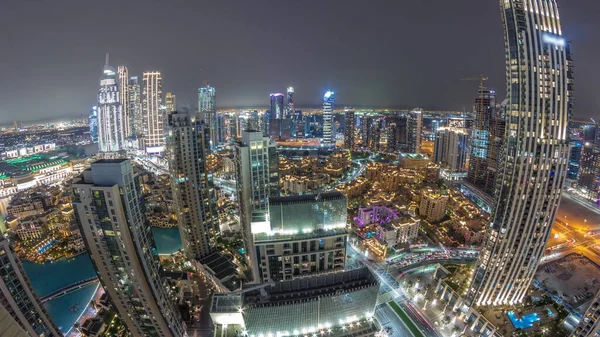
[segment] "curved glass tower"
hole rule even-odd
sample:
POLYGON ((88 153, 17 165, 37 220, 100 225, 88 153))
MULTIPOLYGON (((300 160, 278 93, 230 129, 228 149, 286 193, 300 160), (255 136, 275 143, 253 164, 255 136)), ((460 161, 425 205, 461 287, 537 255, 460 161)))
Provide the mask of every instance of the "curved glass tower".
POLYGON ((472 305, 492 306, 518 303, 522 301, 531 282, 544 251, 561 197, 561 188, 566 178, 569 154, 568 123, 571 116, 572 88, 572 70, 569 46, 563 37, 556 0, 500 0, 505 36, 507 86, 506 129, 498 176, 496 183, 496 204, 488 230, 486 243, 482 249, 468 293, 472 305))

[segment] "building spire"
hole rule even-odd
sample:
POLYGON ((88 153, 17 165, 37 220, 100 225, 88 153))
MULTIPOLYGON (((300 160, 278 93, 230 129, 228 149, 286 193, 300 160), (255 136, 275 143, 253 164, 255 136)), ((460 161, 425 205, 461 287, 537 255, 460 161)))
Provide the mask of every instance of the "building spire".
POLYGON ((109 53, 106 53, 105 60, 105 66, 108 66, 109 62, 109 53))

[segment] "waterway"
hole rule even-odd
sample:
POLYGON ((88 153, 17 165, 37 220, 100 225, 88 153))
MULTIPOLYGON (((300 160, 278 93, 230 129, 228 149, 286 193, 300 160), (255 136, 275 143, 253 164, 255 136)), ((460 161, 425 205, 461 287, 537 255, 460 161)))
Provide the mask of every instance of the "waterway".
MULTIPOLYGON (((23 267, 31 282, 34 289, 38 296, 42 297, 56 290, 96 275, 94 268, 87 254, 82 254, 70 259, 62 259, 52 263, 38 264, 23 260, 23 267)), ((77 320, 92 297, 98 283, 94 283, 90 285, 66 295, 44 303, 48 313, 65 334, 77 320)), ((182 248, 178 228, 152 228, 159 255, 168 255, 182 248)))

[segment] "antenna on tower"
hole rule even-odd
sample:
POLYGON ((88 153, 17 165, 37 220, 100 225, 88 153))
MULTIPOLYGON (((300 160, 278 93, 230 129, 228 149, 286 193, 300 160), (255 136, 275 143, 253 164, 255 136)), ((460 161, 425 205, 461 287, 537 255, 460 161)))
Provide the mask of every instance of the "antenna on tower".
POLYGON ((109 53, 106 53, 105 61, 105 65, 108 66, 109 62, 109 53))

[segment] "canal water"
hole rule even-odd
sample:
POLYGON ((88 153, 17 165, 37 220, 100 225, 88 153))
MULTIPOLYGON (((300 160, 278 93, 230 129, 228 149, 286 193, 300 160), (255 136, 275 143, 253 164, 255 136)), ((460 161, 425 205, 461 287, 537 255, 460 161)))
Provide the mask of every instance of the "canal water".
MULTIPOLYGON (((23 267, 31 282, 34 289, 38 296, 42 297, 58 289, 88 278, 92 277, 96 274, 88 255, 82 254, 70 259, 62 259, 52 263, 38 264, 23 260, 23 267)), ((67 332, 78 318, 92 297, 98 283, 94 283, 90 285, 66 295, 44 303, 49 314, 63 333, 67 332)), ((182 248, 178 228, 152 228, 159 255, 168 255, 182 248)))

